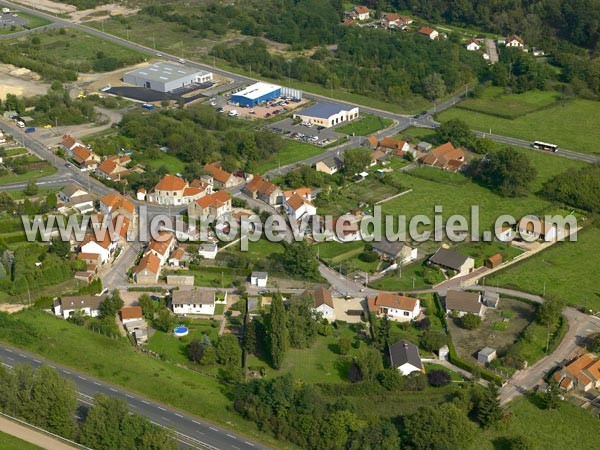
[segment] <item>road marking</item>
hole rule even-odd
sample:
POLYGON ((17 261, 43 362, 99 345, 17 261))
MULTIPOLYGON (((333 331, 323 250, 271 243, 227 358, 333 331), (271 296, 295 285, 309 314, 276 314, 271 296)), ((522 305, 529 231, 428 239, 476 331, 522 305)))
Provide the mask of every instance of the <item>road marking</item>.
POLYGON ((240 448, 236 446, 232 445, 232 448, 235 449, 240 450, 240 448))
POLYGON ((162 419, 163 419, 167 421, 172 421, 166 417, 162 416, 161 415, 162 419))
POLYGON ((166 409, 162 407, 159 406, 158 409, 160 409, 162 411, 166 411, 166 409))
POLYGON ((176 416, 182 418, 184 417, 180 414, 176 413, 175 413, 176 416))
POLYGON ((233 439, 237 439, 236 436, 230 434, 226 434, 227 436, 233 439))
POLYGON ((132 398, 134 397, 128 394, 124 394, 127 396, 125 397, 132 398))
POLYGON ((48 365, 50 368, 55 369, 56 369, 56 367, 52 365, 48 365))
POLYGON ((7 348, 5 350, 10 353, 15 353, 13 351, 7 348))
POLYGON ((203 425, 201 423, 195 420, 192 420, 192 422, 198 425, 203 425))
POLYGON ((23 358, 27 358, 26 355, 19 353, 19 356, 23 358))
POLYGON ((249 446, 253 447, 256 445, 250 442, 246 441, 245 440, 245 444, 249 445, 249 446))
POLYGON ((71 374, 72 373, 66 370, 63 370, 63 372, 67 374, 71 374))
POLYGON ((148 402, 144 400, 142 400, 142 404, 143 403, 147 405, 149 405, 149 402, 148 402))
POLYGON ((8 357, 5 357, 9 360, 14 361, 14 358, 6 356, 8 357))
POLYGON ((112 388, 108 388, 112 391, 115 392, 117 392, 117 390, 111 387, 112 388))
POLYGON ((219 430, 213 427, 210 427, 208 428, 214 431, 219 431, 219 430))
POLYGON ((79 375, 78 374, 78 378, 83 379, 81 380, 85 380, 87 379, 83 377, 79 375))
POLYGON ((137 408, 137 406, 133 404, 132 404, 129 406, 136 408, 137 408))
POLYGON ((2 365, 8 367, 9 368, 11 368, 14 367, 5 363, 2 363, 2 365))
POLYGON ((100 383, 96 382, 94 382, 95 385, 100 386, 100 383))

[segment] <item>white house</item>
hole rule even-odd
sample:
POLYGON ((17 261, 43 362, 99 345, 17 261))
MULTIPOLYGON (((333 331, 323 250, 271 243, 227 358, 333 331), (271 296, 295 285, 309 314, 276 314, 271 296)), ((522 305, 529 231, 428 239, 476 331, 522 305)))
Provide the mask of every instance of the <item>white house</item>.
POLYGON ((390 320, 402 322, 414 320, 418 317, 421 311, 419 299, 405 296, 389 292, 380 292, 375 296, 370 296, 367 300, 369 311, 378 315, 387 315, 390 320))
POLYGON ((516 35, 512 35, 507 38, 506 43, 506 47, 518 48, 523 49, 525 45, 523 39, 520 37, 516 35))
POLYGON ((266 287, 267 285, 268 277, 268 273, 266 272, 261 272, 255 271, 251 273, 250 282, 251 285, 259 287, 266 287))
POLYGON ((218 251, 218 247, 216 243, 204 243, 199 246, 198 253, 201 256, 206 259, 215 259, 218 251))
POLYGON ((100 312, 99 309, 100 305, 107 297, 106 295, 102 296, 96 296, 86 295, 84 296, 62 297, 55 300, 53 306, 53 313, 57 316, 61 316, 65 319, 73 315, 78 311, 80 311, 87 316, 94 317, 98 316, 100 312))
POLYGON ((172 233, 164 231, 160 231, 159 234, 159 240, 152 240, 144 252, 144 257, 151 253, 158 257, 160 261, 160 266, 164 265, 167 261, 172 251, 176 244, 176 241, 172 233))
POLYGON ((284 204, 287 213, 290 218, 297 221, 302 219, 304 216, 308 217, 316 215, 316 208, 311 201, 301 196, 295 193, 285 200, 284 204))
POLYGON ((171 303, 173 312, 176 314, 180 314, 185 315, 189 314, 214 315, 215 309, 215 292, 206 290, 176 290, 173 291, 171 303))
POLYGON ((143 320, 144 319, 142 308, 139 306, 125 306, 120 309, 120 314, 121 320, 123 324, 127 324, 138 321, 143 320))
POLYGON ((439 39, 439 32, 436 30, 430 27, 421 27, 418 31, 418 33, 428 37, 432 40, 436 40, 439 39))
POLYGON ((479 43, 475 40, 474 39, 470 39, 467 43, 466 45, 466 49, 470 51, 479 51, 481 47, 479 43))
POLYGON ((418 350, 417 346, 405 340, 402 340, 389 346, 389 354, 391 366, 394 367, 402 373, 402 375, 406 376, 414 372, 424 372, 423 365, 418 350))
POLYGON ((557 228, 556 224, 546 222, 534 216, 524 216, 518 223, 517 227, 520 237, 528 241, 540 239, 547 241, 552 241, 556 239, 557 235, 557 228))
POLYGON ((331 294, 329 290, 324 287, 320 287, 315 290, 312 294, 314 299, 314 311, 321 314, 321 316, 330 322, 333 322, 335 319, 335 314, 333 302, 331 294))
POLYGON ((80 253, 96 254, 100 255, 101 262, 104 263, 108 261, 111 255, 118 245, 118 240, 112 241, 110 237, 110 233, 106 231, 103 239, 97 239, 93 232, 85 237, 80 246, 80 253))

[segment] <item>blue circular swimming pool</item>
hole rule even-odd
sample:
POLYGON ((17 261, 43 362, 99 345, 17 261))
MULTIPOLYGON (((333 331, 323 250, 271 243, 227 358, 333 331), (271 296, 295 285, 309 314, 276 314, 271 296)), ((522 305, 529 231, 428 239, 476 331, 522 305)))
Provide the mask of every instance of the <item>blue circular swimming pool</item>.
POLYGON ((177 337, 182 337, 188 335, 189 331, 187 327, 183 326, 179 326, 174 329, 173 334, 177 337))

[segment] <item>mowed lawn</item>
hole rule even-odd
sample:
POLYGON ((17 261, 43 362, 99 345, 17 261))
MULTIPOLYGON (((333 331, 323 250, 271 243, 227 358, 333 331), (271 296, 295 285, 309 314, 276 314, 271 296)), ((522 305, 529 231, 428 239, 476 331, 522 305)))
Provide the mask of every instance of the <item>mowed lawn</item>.
POLYGON ((317 155, 323 151, 323 149, 314 145, 291 140, 286 140, 283 147, 279 151, 275 153, 267 160, 263 162, 256 167, 256 172, 261 174, 270 170, 300 161, 313 156, 317 155))
POLYGON ((0 431, 0 450, 41 450, 42 448, 11 435, 0 431))
POLYGON ((362 114, 360 118, 340 127, 336 128, 337 132, 350 135, 365 136, 372 134, 382 129, 389 127, 394 122, 390 119, 367 114, 362 114))
POLYGON ((41 168, 34 170, 32 170, 22 174, 9 174, 4 176, 0 176, 0 185, 28 181, 35 179, 52 175, 56 172, 56 168, 49 163, 40 162, 39 164, 41 168))
POLYGON ((491 276, 486 279, 488 284, 517 289, 541 295, 546 287, 546 295, 555 295, 564 299, 571 305, 582 306, 586 309, 591 309, 595 312, 600 311, 600 288, 598 284, 598 269, 600 265, 600 229, 595 226, 589 226, 578 234, 578 241, 558 243, 548 249, 491 276))
MULTIPOLYGON (((221 384, 214 378, 176 366, 136 351, 126 339, 115 340, 92 332, 41 311, 27 310, 12 315, 7 319, 9 325, 0 327, 0 340, 41 355, 51 360, 139 393, 156 400, 204 417, 235 431, 249 434, 261 439, 265 443, 275 444, 271 438, 257 431, 254 425, 242 419, 233 410, 221 384)), ((280 443, 276 443, 278 448, 290 448, 280 443)))
POLYGON ((598 418, 593 417, 590 413, 567 402, 560 402, 559 408, 552 410, 541 409, 528 398, 520 397, 508 404, 506 411, 510 413, 512 417, 498 425, 486 430, 483 435, 484 439, 477 440, 471 448, 479 450, 490 450, 509 449, 506 439, 517 436, 525 436, 537 444, 535 448, 550 450, 563 450, 569 448, 580 450, 593 450, 598 448, 598 418))
MULTIPOLYGON (((438 118, 442 123, 451 119, 462 119, 474 129, 495 134, 508 136, 529 141, 538 140, 555 144, 563 148, 584 153, 600 155, 597 144, 600 140, 600 128, 598 124, 598 117, 600 113, 600 102, 578 99, 567 102, 561 102, 522 116, 514 120, 498 117, 488 114, 466 110, 459 107, 455 107, 441 113, 438 118)), ((502 108, 501 103, 497 108, 502 108)))

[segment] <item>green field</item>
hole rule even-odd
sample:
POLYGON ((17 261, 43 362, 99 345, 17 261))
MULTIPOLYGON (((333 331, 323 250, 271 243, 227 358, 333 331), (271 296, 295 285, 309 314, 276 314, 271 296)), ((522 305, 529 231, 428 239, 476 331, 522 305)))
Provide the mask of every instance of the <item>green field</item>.
POLYGON ((41 450, 42 448, 11 435, 0 431, 0 450, 41 450))
POLYGON ((358 257, 364 250, 365 246, 365 242, 361 241, 354 241, 343 243, 335 241, 329 241, 318 244, 319 257, 328 265, 338 269, 341 264, 344 273, 351 273, 356 271, 360 271, 373 273, 377 268, 379 261, 369 262, 363 261, 358 257))
MULTIPOLYGON (((235 431, 252 435, 271 445, 275 444, 274 440, 257 431, 254 425, 241 419, 229 406, 230 404, 222 385, 214 378, 167 363, 139 352, 125 339, 115 340, 89 331, 40 311, 27 310, 10 316, 4 314, 0 317, 3 322, 0 328, 0 340, 10 343, 38 354, 43 355, 49 359, 134 391, 160 402, 174 406, 206 418, 235 431)), ((277 448, 290 448, 281 443, 277 443, 277 448)))
POLYGON ((469 111, 456 106, 438 115, 438 119, 443 122, 452 119, 461 119, 468 123, 471 128, 485 132, 491 131, 493 134, 509 136, 529 141, 539 140, 556 144, 567 149, 584 153, 600 155, 597 144, 600 139, 600 129, 597 125, 597 118, 600 113, 600 102, 578 99, 552 105, 512 120, 474 111, 469 111))
POLYGON ((556 295, 566 300, 569 304, 591 309, 595 312, 600 311, 600 292, 597 281, 600 264, 600 229, 593 225, 588 227, 578 234, 578 242, 568 242, 558 243, 546 250, 495 274, 485 279, 490 284, 517 289, 541 295, 546 287, 546 295, 556 295))
POLYGON ((480 96, 467 99, 459 104, 459 108, 505 118, 508 119, 516 119, 527 114, 556 105, 560 98, 560 93, 553 91, 542 91, 536 90, 530 91, 520 94, 505 94, 503 88, 499 87, 490 86, 483 91, 480 96))
POLYGON ((503 254, 503 261, 508 261, 523 253, 523 252, 509 243, 505 243, 497 241, 491 242, 470 242, 456 247, 455 250, 472 257, 475 259, 475 267, 481 267, 484 263, 485 259, 497 253, 503 254))
POLYGON ((141 152, 137 156, 137 160, 142 164, 148 169, 155 170, 159 168, 164 167, 169 171, 167 172, 173 174, 177 173, 181 173, 185 170, 186 163, 182 161, 178 158, 163 152, 162 151, 159 158, 151 158, 141 152))
POLYGON ((317 213, 322 215, 326 214, 339 215, 346 213, 358 208, 361 203, 366 203, 371 205, 385 198, 396 194, 400 192, 395 188, 380 181, 378 177, 370 174, 367 178, 359 182, 351 183, 347 186, 341 189, 339 198, 324 205, 318 205, 317 213))
POLYGON ((560 407, 554 410, 541 409, 534 403, 535 399, 525 398, 518 398, 509 404, 507 410, 511 417, 500 424, 485 431, 482 440, 478 440, 473 448, 484 450, 490 450, 509 449, 507 438, 518 436, 525 436, 537 444, 535 448, 550 450, 563 450, 567 448, 577 448, 577 450, 593 450, 598 448, 598 419, 592 416, 589 412, 565 402, 561 402, 560 407))
POLYGON ((21 155, 28 153, 27 149, 23 148, 10 148, 12 149, 8 149, 4 150, 5 155, 8 157, 16 156, 21 155))
POLYGON ((42 168, 34 171, 30 171, 20 175, 12 174, 4 176, 0 176, 0 185, 5 184, 28 181, 39 178, 52 175, 56 172, 56 168, 52 164, 45 162, 47 163, 41 163, 42 168))
POLYGON ((21 12, 18 12, 19 17, 27 19, 28 23, 24 26, 16 26, 14 30, 10 27, 4 27, 0 28, 0 35, 4 35, 28 29, 32 29, 47 25, 51 23, 50 21, 40 17, 21 12))
POLYGON ((444 275, 438 270, 426 268, 422 262, 414 262, 388 273, 382 278, 369 284, 370 287, 388 291, 409 291, 415 289, 424 289, 432 286, 445 280, 444 275))
POLYGON ((300 161, 313 156, 317 155, 323 151, 323 149, 314 145, 296 141, 286 140, 283 147, 275 153, 267 160, 263 162, 256 167, 256 172, 262 174, 270 170, 300 161))
POLYGON ((361 136, 367 136, 390 126, 394 122, 390 119, 384 118, 383 117, 366 114, 362 114, 359 119, 335 129, 336 132, 352 135, 361 136))

